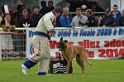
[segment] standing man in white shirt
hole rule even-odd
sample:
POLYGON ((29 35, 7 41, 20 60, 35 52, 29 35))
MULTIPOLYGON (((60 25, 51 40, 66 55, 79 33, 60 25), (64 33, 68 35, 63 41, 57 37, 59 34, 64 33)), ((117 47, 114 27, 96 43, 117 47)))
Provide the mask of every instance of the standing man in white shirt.
POLYGON ((26 75, 27 75, 27 69, 29 69, 34 66, 38 63, 38 75, 46 75, 48 71, 50 59, 50 47, 49 42, 50 36, 46 33, 49 32, 52 34, 56 33, 55 32, 53 23, 54 25, 56 18, 60 16, 61 12, 61 8, 57 6, 56 6, 53 11, 50 12, 46 14, 40 19, 36 28, 35 31, 33 38, 33 40, 34 54, 33 54, 21 65, 23 74, 26 75))
POLYGON ((73 17, 71 24, 73 28, 78 27, 83 27, 85 24, 87 20, 87 17, 86 16, 82 14, 82 9, 78 7, 76 10, 76 15, 77 16, 73 17))

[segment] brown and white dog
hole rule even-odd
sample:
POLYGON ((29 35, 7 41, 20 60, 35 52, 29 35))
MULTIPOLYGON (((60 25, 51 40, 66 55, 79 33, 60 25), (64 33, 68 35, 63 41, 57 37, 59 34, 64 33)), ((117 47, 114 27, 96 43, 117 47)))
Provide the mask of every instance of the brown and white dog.
POLYGON ((74 46, 67 44, 68 41, 67 40, 63 40, 63 39, 62 37, 58 43, 58 47, 59 51, 63 52, 62 53, 62 55, 67 61, 67 68, 66 73, 68 74, 70 70, 70 66, 72 59, 76 57, 76 60, 80 67, 81 67, 82 71, 83 74, 84 72, 84 59, 87 63, 87 64, 91 65, 92 67, 92 65, 88 60, 88 55, 86 49, 81 46, 74 46))

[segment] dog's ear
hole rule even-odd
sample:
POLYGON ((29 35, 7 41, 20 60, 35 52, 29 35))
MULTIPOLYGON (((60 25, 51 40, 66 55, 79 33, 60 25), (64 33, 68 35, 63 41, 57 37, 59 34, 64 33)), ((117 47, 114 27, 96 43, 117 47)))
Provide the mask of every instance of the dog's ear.
POLYGON ((62 38, 61 36, 60 41, 63 41, 63 37, 62 38))
POLYGON ((63 41, 66 43, 69 41, 65 40, 63 41))

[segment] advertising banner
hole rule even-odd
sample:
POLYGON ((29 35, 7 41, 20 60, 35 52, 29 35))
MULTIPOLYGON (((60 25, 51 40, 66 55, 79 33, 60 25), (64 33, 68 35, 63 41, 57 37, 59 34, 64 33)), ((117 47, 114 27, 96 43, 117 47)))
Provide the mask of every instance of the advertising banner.
MULTIPOLYGON (((115 28, 104 28, 98 27, 94 27, 92 28, 84 28, 86 29, 81 28, 77 28, 73 29, 69 28, 56 28, 55 31, 56 29, 56 34, 51 36, 51 40, 49 41, 51 50, 51 57, 56 57, 54 58, 58 57, 59 53, 60 53, 57 48, 58 43, 57 43, 62 36, 64 40, 68 40, 68 43, 71 45, 75 45, 82 46, 87 49, 89 59, 112 59, 124 57, 124 30, 123 26, 121 29, 121 27, 115 28)), ((31 54, 32 56, 33 51, 32 38, 34 32, 34 28, 29 28, 31 29, 27 29, 27 56, 28 58, 31 54)))

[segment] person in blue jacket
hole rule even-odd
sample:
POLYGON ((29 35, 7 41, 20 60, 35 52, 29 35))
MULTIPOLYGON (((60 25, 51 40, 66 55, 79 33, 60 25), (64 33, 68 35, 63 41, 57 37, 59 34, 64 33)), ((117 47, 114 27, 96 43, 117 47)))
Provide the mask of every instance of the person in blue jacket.
POLYGON ((44 15, 49 12, 50 12, 50 8, 46 6, 46 1, 41 1, 41 5, 42 9, 40 10, 40 14, 44 15))
POLYGON ((118 5, 114 5, 113 8, 112 14, 114 17, 116 22, 116 26, 119 26, 119 21, 122 15, 120 11, 118 11, 118 5))
POLYGON ((63 13, 60 17, 59 22, 60 20, 60 26, 63 27, 71 27, 72 18, 69 16, 69 8, 65 7, 64 9, 63 7, 63 13))

